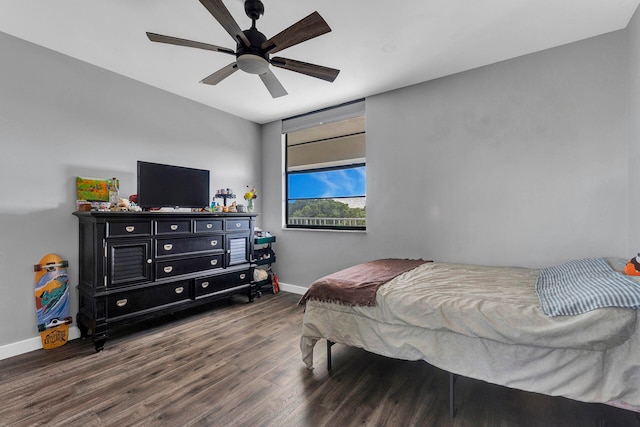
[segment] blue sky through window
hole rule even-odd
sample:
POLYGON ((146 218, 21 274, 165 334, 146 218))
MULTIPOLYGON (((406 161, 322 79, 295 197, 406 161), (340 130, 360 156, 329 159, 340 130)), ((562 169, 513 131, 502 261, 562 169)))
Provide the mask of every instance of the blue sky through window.
POLYGON ((350 168, 315 171, 288 174, 288 199, 350 197, 358 197, 365 196, 366 167, 365 165, 350 168))

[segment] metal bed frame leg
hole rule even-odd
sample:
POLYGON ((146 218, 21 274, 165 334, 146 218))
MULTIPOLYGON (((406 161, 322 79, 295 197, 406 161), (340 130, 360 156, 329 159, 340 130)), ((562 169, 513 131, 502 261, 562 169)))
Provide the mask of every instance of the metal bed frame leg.
POLYGON ((450 372, 449 375, 449 386, 450 390, 449 397, 449 414, 451 418, 454 418, 455 414, 454 406, 455 390, 455 381, 456 381, 458 377, 459 376, 450 372))
POLYGON ((329 340, 327 340, 326 349, 327 347, 327 369, 330 373, 332 370, 331 352, 331 348, 335 343, 329 340))

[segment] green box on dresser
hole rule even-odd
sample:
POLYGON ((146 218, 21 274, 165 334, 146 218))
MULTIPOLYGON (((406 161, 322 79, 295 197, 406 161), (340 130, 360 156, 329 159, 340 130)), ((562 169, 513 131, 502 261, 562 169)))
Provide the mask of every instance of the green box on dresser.
POLYGON ((246 213, 136 212, 74 212, 79 220, 79 309, 76 320, 83 338, 92 335, 96 351, 102 350, 107 339, 109 328, 119 324, 143 320, 147 318, 171 313, 237 294, 244 294, 252 301, 252 285, 253 233, 256 214, 246 213))

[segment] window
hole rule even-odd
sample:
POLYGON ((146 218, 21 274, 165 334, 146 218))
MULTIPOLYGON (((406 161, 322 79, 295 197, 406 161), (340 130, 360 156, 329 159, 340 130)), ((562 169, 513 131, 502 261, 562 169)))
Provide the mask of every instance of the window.
POLYGON ((357 230, 366 230, 366 143, 364 101, 356 102, 294 118, 283 121, 283 132, 286 136, 286 228, 336 229, 357 230))

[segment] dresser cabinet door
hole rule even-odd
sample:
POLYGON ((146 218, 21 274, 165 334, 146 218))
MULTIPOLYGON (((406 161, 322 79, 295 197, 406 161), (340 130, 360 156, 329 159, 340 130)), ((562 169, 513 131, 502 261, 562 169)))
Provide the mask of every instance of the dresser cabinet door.
POLYGON ((122 286, 143 282, 152 281, 151 239, 121 239, 107 241, 106 248, 106 259, 107 273, 106 284, 107 288, 122 286))
POLYGON ((226 250, 226 266, 231 266, 250 262, 250 238, 248 234, 240 233, 231 233, 226 236, 225 246, 226 250))

